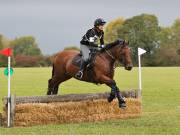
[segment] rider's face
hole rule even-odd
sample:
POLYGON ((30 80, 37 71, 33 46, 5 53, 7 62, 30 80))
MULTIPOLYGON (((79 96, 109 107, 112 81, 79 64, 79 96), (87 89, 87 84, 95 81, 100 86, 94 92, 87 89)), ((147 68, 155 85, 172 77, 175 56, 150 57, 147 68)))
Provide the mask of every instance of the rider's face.
POLYGON ((98 29, 103 31, 104 27, 104 25, 100 25, 99 24, 98 29))

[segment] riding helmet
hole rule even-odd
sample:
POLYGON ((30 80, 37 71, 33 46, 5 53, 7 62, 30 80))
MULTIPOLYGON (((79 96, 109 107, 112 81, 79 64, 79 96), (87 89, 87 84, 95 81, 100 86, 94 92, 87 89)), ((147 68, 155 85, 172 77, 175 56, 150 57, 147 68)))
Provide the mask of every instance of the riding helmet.
POLYGON ((94 22, 94 25, 95 27, 100 25, 104 25, 106 22, 107 21, 103 21, 105 20, 101 18, 97 18, 94 22))

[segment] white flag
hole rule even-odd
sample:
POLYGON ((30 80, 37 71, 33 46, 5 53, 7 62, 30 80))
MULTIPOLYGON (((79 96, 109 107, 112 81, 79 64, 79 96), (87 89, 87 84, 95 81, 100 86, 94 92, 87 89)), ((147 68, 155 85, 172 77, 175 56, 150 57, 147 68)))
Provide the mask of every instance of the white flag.
POLYGON ((143 48, 138 48, 138 55, 142 55, 142 54, 146 53, 146 50, 142 49, 143 48))

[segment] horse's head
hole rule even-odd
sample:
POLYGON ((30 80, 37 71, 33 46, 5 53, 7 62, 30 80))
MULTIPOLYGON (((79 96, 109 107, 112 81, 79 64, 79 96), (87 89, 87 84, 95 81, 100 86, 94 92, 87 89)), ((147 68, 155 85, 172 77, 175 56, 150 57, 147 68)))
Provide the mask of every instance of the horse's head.
POLYGON ((110 59, 117 60, 124 65, 125 69, 127 70, 131 70, 133 66, 131 58, 131 51, 128 45, 130 43, 128 42, 127 42, 121 39, 117 40, 113 42, 106 45, 101 51, 102 52, 106 52, 108 56, 109 55, 112 58, 110 59))
POLYGON ((120 42, 115 48, 115 51, 116 55, 115 53, 116 58, 120 61, 119 62, 123 64, 126 70, 130 70, 134 67, 133 66, 131 58, 131 51, 128 45, 129 43, 130 42, 122 41, 124 42, 120 42))

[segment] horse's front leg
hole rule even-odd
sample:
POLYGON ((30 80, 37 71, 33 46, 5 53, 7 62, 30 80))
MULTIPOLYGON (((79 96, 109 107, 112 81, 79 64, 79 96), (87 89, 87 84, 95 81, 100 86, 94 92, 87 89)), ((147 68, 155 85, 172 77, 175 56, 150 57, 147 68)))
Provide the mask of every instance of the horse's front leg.
POLYGON ((110 95, 107 100, 109 101, 107 102, 112 102, 115 98, 116 97, 116 93, 114 89, 111 88, 111 92, 110 95))
POLYGON ((121 108, 125 108, 126 106, 126 104, 123 98, 119 89, 116 84, 116 82, 112 79, 106 76, 102 76, 101 78, 101 82, 104 83, 110 87, 111 87, 111 92, 109 97, 108 98, 108 102, 114 101, 113 100, 116 96, 118 99, 120 109, 121 108))
POLYGON ((126 106, 125 100, 123 98, 119 89, 116 84, 115 82, 111 87, 113 92, 114 92, 117 98, 118 98, 119 106, 121 108, 125 108, 126 106))

